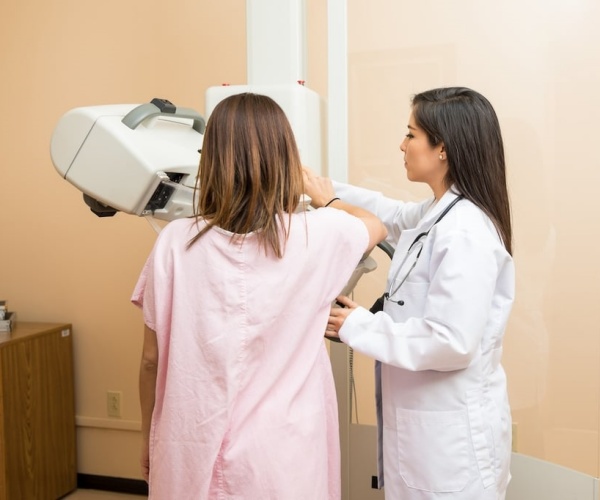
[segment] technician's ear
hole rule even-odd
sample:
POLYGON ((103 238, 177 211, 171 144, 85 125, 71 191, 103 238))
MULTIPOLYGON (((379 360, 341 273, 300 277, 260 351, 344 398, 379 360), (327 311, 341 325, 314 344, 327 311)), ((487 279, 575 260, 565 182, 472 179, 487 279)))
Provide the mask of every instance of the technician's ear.
POLYGON ((439 149, 439 159, 442 161, 446 160, 447 157, 445 147, 443 143, 440 145, 438 145, 439 149))

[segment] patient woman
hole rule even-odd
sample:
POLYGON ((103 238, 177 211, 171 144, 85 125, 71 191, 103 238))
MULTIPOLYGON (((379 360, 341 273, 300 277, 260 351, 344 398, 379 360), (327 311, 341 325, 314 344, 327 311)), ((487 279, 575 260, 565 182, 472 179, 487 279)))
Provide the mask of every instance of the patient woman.
POLYGON ((336 398, 331 369, 323 337, 332 301, 341 291, 364 254, 385 238, 387 233, 381 222, 370 212, 334 199, 331 206, 306 212, 297 210, 304 190, 310 196, 313 182, 304 174, 291 127, 282 109, 269 97, 248 93, 229 97, 218 104, 207 122, 198 174, 199 186, 195 217, 173 221, 162 230, 139 278, 131 301, 142 308, 145 328, 140 374, 143 443, 141 462, 143 475, 149 484, 150 499, 178 499, 319 500, 340 498, 340 464, 336 398))

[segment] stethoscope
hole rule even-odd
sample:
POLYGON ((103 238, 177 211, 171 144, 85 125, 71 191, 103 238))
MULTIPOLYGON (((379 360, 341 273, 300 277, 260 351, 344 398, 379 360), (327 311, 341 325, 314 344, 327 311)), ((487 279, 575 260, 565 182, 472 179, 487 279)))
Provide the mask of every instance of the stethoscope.
POLYGON ((409 276, 416 265, 423 249, 425 239, 434 226, 447 214, 454 205, 464 197, 463 195, 458 195, 444 210, 438 217, 428 230, 417 235, 410 245, 395 274, 392 280, 390 280, 387 291, 383 294, 384 300, 403 306, 404 304, 404 300, 392 300, 389 298, 398 292, 409 276), (406 263, 409 258, 415 251, 417 252, 413 262, 408 270, 398 285, 392 290, 393 283, 397 281, 400 274, 406 263))

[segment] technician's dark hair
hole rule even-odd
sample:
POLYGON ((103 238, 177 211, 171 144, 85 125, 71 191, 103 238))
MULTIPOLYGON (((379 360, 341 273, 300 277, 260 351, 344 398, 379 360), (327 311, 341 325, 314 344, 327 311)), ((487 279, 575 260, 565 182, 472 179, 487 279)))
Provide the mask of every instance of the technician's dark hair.
POLYGON ((302 167, 294 135, 286 115, 278 104, 267 96, 251 93, 242 93, 225 98, 214 109, 209 118, 204 136, 198 174, 198 194, 194 202, 196 223, 202 220, 207 224, 188 242, 188 247, 192 245, 215 225, 232 233, 232 241, 243 241, 248 233, 255 232, 260 244, 267 254, 271 249, 278 258, 282 257, 289 232, 289 222, 293 213, 297 208, 304 189, 302 167))
POLYGON ((447 187, 455 185, 459 192, 483 210, 493 221, 507 251, 512 255, 512 235, 510 206, 507 187, 504 148, 498 118, 490 102, 478 92, 462 87, 450 87, 433 89, 415 95, 412 100, 414 118, 417 125, 425 131, 432 146, 444 143, 449 168, 444 180, 447 187))

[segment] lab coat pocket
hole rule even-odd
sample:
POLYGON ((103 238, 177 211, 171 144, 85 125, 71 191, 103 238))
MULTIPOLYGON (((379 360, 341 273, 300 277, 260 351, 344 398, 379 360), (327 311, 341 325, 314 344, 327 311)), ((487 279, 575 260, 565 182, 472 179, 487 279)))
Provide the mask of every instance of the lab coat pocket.
POLYGON ((463 490, 470 478, 469 462, 470 463, 468 446, 470 442, 467 411, 425 411, 396 409, 398 443, 399 473, 408 487, 431 492, 454 492, 463 490))

